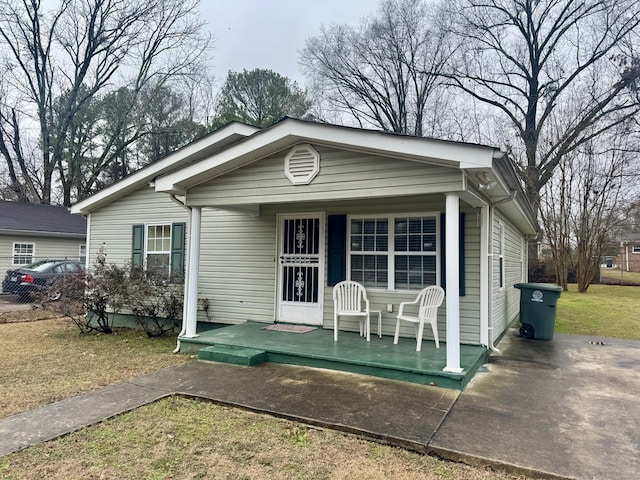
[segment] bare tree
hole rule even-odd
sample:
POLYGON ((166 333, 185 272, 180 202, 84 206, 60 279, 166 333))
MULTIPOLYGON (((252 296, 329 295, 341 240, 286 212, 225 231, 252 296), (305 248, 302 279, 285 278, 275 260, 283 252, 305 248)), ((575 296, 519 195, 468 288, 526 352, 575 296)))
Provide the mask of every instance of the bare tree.
POLYGON ((563 158, 552 178, 541 190, 541 214, 546 236, 549 242, 556 272, 556 281, 566 290, 568 269, 575 271, 579 292, 585 292, 598 273, 604 251, 615 239, 615 235, 625 220, 625 210, 619 208, 636 196, 638 184, 638 169, 634 161, 637 154, 637 133, 620 126, 585 143, 563 158))
POLYGON ((476 100, 491 106, 502 113, 513 130, 512 152, 518 159, 518 167, 532 205, 538 211, 541 189, 553 176, 556 168, 565 157, 634 117, 640 108, 636 92, 640 71, 640 64, 632 49, 640 22, 639 4, 634 0, 461 0, 451 6, 455 13, 455 32, 460 41, 459 56, 448 75, 449 83, 462 90, 476 100), (552 122, 552 116, 559 113, 566 122, 562 125, 552 122))
POLYGON ((433 5, 421 0, 382 0, 377 15, 363 21, 358 28, 345 25, 333 25, 328 28, 323 27, 319 35, 308 40, 299 58, 307 77, 311 79, 318 96, 339 113, 350 117, 360 126, 374 126, 387 131, 423 136, 426 128, 425 123, 428 113, 427 106, 441 83, 439 75, 443 69, 449 54, 447 29, 436 29, 434 17, 439 13, 433 5))
MULTIPOLYGON (((45 10, 40 0, 23 0, 4 3, 0 8, 0 43, 3 53, 0 68, 5 69, 0 97, 0 153, 5 159, 16 196, 23 200, 51 203, 55 168, 59 168, 62 183, 68 179, 65 152, 69 147, 69 134, 77 123, 75 119, 100 92, 107 93, 119 84, 127 86, 133 93, 130 103, 122 103, 119 108, 125 113, 134 106, 138 95, 150 82, 160 86, 178 76, 192 74, 208 45, 209 39, 201 34, 202 23, 197 19, 197 0, 148 0, 142 3, 123 0, 61 0, 53 10, 45 10), (35 138, 40 156, 35 164, 27 157, 25 143, 35 138), (37 136, 29 133, 34 124, 38 127, 37 136), (30 165, 37 170, 29 171, 30 165)), ((103 169, 120 153, 109 138, 103 142, 104 153, 103 169)), ((69 204, 71 200, 66 187, 63 203, 69 204)))

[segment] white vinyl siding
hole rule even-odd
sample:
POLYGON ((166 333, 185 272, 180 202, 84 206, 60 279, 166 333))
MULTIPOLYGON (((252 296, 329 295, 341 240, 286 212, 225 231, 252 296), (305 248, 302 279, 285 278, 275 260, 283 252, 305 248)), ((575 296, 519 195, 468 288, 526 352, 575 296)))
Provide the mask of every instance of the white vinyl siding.
POLYGON ((522 245, 525 237, 500 213, 496 213, 493 231, 494 250, 493 273, 493 283, 492 314, 494 331, 494 339, 498 338, 519 315, 519 291, 512 286, 522 281, 523 270, 522 261, 522 245), (500 288, 500 263, 498 253, 502 230, 504 239, 503 268, 503 288, 500 288))
POLYGON ((102 246, 107 256, 107 261, 122 265, 131 261, 132 251, 132 226, 138 224, 169 224, 177 222, 186 222, 188 227, 188 213, 186 209, 172 201, 168 195, 156 193, 152 188, 146 186, 91 213, 90 252, 90 265, 94 262, 98 252, 102 246))
POLYGON ((356 152, 344 151, 313 145, 320 156, 320 171, 309 185, 301 186, 293 185, 284 175, 285 152, 264 159, 189 189, 187 201, 189 205, 206 205, 211 206, 238 205, 326 200, 364 199, 425 194, 461 190, 463 186, 462 172, 457 169, 430 165, 399 159, 368 155, 356 152))
POLYGON ((258 217, 212 209, 203 209, 202 216, 200 263, 198 297, 207 299, 209 303, 208 318, 205 312, 199 312, 198 320, 232 324, 250 321, 273 322, 275 312, 276 280, 276 216, 274 211, 258 217))
POLYGON ((86 243, 84 238, 55 238, 31 235, 27 236, 23 235, 0 235, 0 258, 4 259, 4 266, 9 267, 13 258, 13 250, 14 244, 35 244, 34 257, 35 261, 46 258, 57 259, 62 259, 66 258, 74 260, 78 260, 79 246, 86 243))

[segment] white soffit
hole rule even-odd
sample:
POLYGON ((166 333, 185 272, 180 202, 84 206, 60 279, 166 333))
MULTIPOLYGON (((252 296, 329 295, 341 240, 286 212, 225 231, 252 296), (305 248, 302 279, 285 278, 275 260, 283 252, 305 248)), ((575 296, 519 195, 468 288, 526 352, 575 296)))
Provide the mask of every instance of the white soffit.
POLYGON ((188 188, 196 185, 263 157, 292 146, 302 141, 332 147, 346 149, 385 156, 448 166, 455 168, 476 168, 491 167, 495 149, 491 147, 392 134, 383 132, 322 124, 288 118, 210 157, 158 178, 155 186, 157 191, 182 194, 188 188))

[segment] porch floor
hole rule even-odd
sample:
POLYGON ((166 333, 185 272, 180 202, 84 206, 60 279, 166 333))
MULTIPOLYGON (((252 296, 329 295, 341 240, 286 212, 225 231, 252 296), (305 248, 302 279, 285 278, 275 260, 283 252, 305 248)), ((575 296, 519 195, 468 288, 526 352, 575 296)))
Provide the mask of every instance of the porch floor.
POLYGON ((437 350, 433 341, 423 340, 422 352, 416 352, 415 338, 401 338, 398 345, 393 345, 393 336, 379 337, 372 335, 370 343, 356 332, 339 331, 338 343, 333 341, 333 330, 321 328, 305 333, 295 333, 263 329, 269 324, 250 321, 242 324, 226 325, 198 324, 198 337, 192 338, 179 337, 182 352, 193 353, 210 346, 234 347, 264 352, 262 357, 265 361, 314 367, 350 372, 423 384, 434 384, 438 386, 462 390, 489 356, 488 350, 482 346, 460 345, 460 361, 463 373, 442 372, 446 362, 446 343, 442 342, 437 350))

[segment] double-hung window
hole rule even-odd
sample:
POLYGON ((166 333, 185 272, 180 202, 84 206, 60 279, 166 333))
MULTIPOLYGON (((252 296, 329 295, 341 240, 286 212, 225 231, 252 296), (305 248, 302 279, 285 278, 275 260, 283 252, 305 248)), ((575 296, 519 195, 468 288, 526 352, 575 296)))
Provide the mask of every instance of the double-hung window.
POLYGON ((171 224, 154 224, 146 226, 146 265, 148 270, 164 276, 168 276, 170 272, 171 240, 171 224))
POLYGON ((632 249, 632 253, 636 254, 640 254, 640 245, 633 245, 632 249))
POLYGON ((438 284, 439 274, 439 247, 438 243, 439 215, 433 214, 421 214, 417 215, 395 215, 368 217, 351 217, 349 223, 349 271, 350 279, 362 283, 365 287, 392 290, 420 290, 426 286, 438 284))
POLYGON ((34 257, 35 243, 13 243, 13 265, 26 265, 34 262, 34 257))
POLYGON ((186 227, 185 223, 150 223, 133 225, 132 234, 132 265, 136 267, 142 267, 161 275, 169 277, 174 281, 182 281, 184 274, 185 252, 185 237, 186 227))

